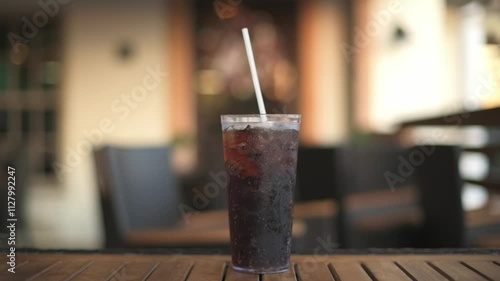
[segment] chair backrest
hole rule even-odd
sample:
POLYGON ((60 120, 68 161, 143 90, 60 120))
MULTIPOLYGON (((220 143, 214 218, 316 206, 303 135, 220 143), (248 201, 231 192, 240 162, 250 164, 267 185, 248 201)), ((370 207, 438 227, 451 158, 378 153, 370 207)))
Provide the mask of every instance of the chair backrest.
POLYGON ((414 175, 410 168, 407 175, 402 175, 403 179, 395 180, 391 177, 394 173, 398 173, 402 162, 407 158, 408 151, 404 148, 390 145, 385 146, 379 145, 371 146, 349 146, 340 148, 337 166, 339 170, 339 183, 348 188, 338 189, 338 196, 342 197, 347 194, 362 192, 389 190, 411 185, 414 181, 414 175))
POLYGON ((340 242, 345 247, 459 247, 463 245, 464 226, 461 199, 461 183, 458 167, 458 148, 450 146, 419 146, 408 148, 375 145, 360 147, 346 147, 340 150, 337 164, 339 179, 336 187, 341 209, 339 216, 340 242))
POLYGON ((414 238, 413 232, 418 227, 414 225, 415 211, 418 207, 418 198, 415 194, 414 181, 414 171, 410 171, 397 180, 392 181, 391 176, 399 174, 398 170, 402 160, 407 158, 407 151, 403 148, 391 145, 366 145, 362 146, 348 146, 340 148, 337 154, 336 167, 338 176, 335 191, 339 202, 340 208, 338 223, 340 246, 346 248, 387 247, 408 247, 412 245, 414 238))
POLYGON ((177 223, 180 217, 179 207, 181 190, 170 162, 171 154, 170 148, 166 147, 130 148, 108 147, 95 151, 95 157, 105 225, 107 246, 118 244, 112 240, 117 240, 123 242, 123 238, 126 233, 136 230, 156 229, 169 227, 177 223))

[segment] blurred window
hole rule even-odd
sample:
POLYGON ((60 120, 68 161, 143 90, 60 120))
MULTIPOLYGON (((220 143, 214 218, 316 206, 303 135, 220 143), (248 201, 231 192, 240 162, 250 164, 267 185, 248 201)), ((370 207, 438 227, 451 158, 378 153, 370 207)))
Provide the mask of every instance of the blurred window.
POLYGON ((13 16, 9 18, 3 17, 0 21, 0 166, 11 165, 23 161, 28 169, 23 176, 27 175, 49 177, 54 175, 52 164, 55 158, 58 110, 56 101, 58 96, 60 76, 59 72, 61 47, 59 33, 59 24, 56 19, 52 19, 42 27, 30 30, 26 28, 26 23, 21 20, 22 16, 13 16), (23 35, 29 30, 29 36, 23 35))

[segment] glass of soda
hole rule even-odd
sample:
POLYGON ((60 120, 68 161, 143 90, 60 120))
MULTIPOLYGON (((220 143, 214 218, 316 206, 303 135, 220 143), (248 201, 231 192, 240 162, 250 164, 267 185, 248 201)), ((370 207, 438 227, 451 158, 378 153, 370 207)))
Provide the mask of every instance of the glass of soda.
POLYGON ((259 274, 283 272, 289 270, 292 232, 293 191, 295 187, 300 115, 288 114, 272 114, 262 115, 221 115, 223 135, 225 169, 229 177, 227 187, 232 263, 233 269, 240 272, 259 274))

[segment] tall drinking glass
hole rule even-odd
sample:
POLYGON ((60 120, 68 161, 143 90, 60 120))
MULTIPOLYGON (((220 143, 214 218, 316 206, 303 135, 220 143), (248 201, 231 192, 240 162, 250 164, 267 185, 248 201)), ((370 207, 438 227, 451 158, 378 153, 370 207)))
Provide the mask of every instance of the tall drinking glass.
POLYGON ((292 234, 293 191, 295 187, 300 115, 284 114, 277 114, 257 115, 221 115, 222 124, 225 168, 229 176, 229 180, 227 185, 232 261, 232 266, 237 271, 249 273, 274 273, 283 272, 289 269, 292 234))

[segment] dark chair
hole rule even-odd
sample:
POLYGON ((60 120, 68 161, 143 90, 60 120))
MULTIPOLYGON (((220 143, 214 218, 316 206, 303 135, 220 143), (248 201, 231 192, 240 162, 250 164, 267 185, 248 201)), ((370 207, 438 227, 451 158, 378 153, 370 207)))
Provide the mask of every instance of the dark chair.
POLYGON ((420 200, 424 216, 421 235, 419 237, 420 246, 428 248, 456 248, 465 246, 465 232, 464 213, 462 203, 462 188, 463 182, 460 176, 458 164, 460 150, 458 147, 441 145, 429 147, 428 151, 432 151, 425 159, 421 165, 416 168, 417 181, 420 192, 420 200))
POLYGON ((128 148, 111 147, 107 146, 95 151, 96 168, 105 227, 106 241, 106 248, 121 247, 126 246, 125 238, 128 233, 139 230, 146 230, 163 229, 175 225, 179 220, 181 215, 178 208, 181 190, 170 163, 171 151, 169 147, 128 148))
POLYGON ((402 181, 395 181, 392 187, 386 178, 387 173, 398 173, 398 157, 405 157, 406 152, 404 149, 392 146, 349 146, 339 149, 336 167, 339 176, 336 185, 336 193, 340 206, 340 210, 338 223, 340 247, 345 248, 366 248, 375 247, 380 248, 407 247, 414 244, 417 227, 415 222, 417 199, 413 194, 415 189, 413 184, 414 178, 413 173, 406 175, 402 181))
MULTIPOLYGON (((493 248, 500 245, 500 215, 495 210, 495 206, 500 202, 497 195, 500 191, 500 107, 494 108, 482 109, 475 111, 467 111, 459 112, 444 116, 441 115, 429 118, 405 122, 401 124, 401 131, 424 126, 439 126, 452 127, 456 129, 466 128, 469 126, 478 126, 484 128, 488 135, 488 142, 482 145, 472 147, 464 144, 461 150, 465 152, 479 153, 487 157, 488 161, 488 172, 483 178, 470 178, 466 175, 463 175, 463 182, 484 187, 489 193, 489 202, 479 210, 465 212, 466 246, 471 247, 482 247, 493 248)), ((433 168, 442 168, 437 165, 433 168)))
POLYGON ((378 146, 353 146, 340 149, 337 158, 338 179, 335 190, 340 206, 338 225, 340 246, 345 248, 390 247, 459 247, 463 245, 463 212, 460 199, 461 191, 461 183, 458 171, 458 148, 442 146, 402 148, 395 146, 378 146))

